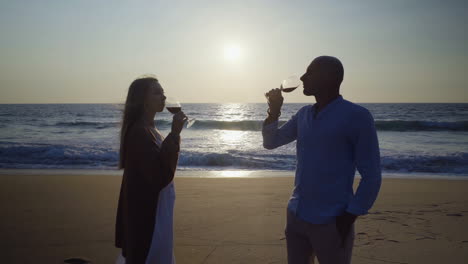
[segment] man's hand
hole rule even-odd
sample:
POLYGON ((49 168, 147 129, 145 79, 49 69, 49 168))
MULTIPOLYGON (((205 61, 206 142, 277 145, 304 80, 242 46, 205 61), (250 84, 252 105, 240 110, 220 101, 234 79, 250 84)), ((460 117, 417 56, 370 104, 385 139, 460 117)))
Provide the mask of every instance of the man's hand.
POLYGON ((280 112, 284 99, 282 95, 281 90, 278 88, 271 90, 265 94, 266 97, 268 101, 269 109, 269 114, 275 116, 279 116, 280 112))
POLYGON ((181 132, 184 125, 188 118, 187 117, 182 111, 179 112, 173 115, 173 119, 171 132, 176 135, 179 135, 181 132))
POLYGON ((352 226, 355 221, 357 217, 357 216, 347 212, 343 213, 345 214, 336 217, 336 226, 341 238, 341 247, 344 247, 347 236, 348 236, 352 226))

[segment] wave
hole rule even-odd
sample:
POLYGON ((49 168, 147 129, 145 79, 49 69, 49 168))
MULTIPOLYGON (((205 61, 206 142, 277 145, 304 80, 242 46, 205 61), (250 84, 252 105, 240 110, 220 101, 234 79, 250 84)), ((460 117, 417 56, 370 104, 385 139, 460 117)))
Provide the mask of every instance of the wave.
POLYGON ((377 130, 386 131, 468 131, 468 121, 447 122, 425 121, 411 121, 394 120, 390 121, 376 121, 375 124, 377 130))
POLYGON ((403 172, 440 173, 463 174, 468 174, 468 153, 452 153, 454 154, 443 156, 431 156, 427 155, 419 156, 383 156, 381 159, 381 166, 383 171, 392 172, 403 172))
MULTIPOLYGON (((248 120, 242 121, 226 121, 204 120, 200 120, 202 121, 196 120, 193 126, 194 129, 211 129, 230 130, 253 131, 262 131, 263 121, 248 120)), ((281 126, 284 122, 285 121, 280 121, 281 126)))
MULTIPOLYGON (((374 122, 378 131, 457 131, 468 131, 468 121, 446 122, 424 121, 410 121, 398 120, 382 121, 378 120, 374 122)), ((204 130, 216 129, 223 130, 256 131, 261 131, 263 124, 263 120, 226 121, 210 120, 196 120, 191 129, 204 130)), ((119 128, 121 123, 119 122, 104 122, 82 121, 77 121, 75 122, 59 122, 54 125, 57 126, 63 127, 90 128, 99 129, 110 128, 119 128)), ((160 129, 169 129, 171 125, 171 121, 165 120, 154 121, 160 129)), ((282 125, 287 121, 280 121, 278 125, 282 125)))
MULTIPOLYGON (((116 168, 119 154, 117 149, 113 149, 108 146, 98 146, 93 144, 87 145, 70 146, 58 144, 35 144, 0 142, 0 168, 79 168, 83 169, 98 168, 116 168)), ((179 160, 179 166, 190 167, 228 167, 258 169, 294 169, 294 155, 263 155, 233 151, 226 153, 205 153, 185 151, 181 153, 179 160)))
POLYGON ((53 126, 66 127, 75 127, 92 128, 99 129, 108 128, 119 127, 121 123, 119 122, 103 122, 83 121, 76 121, 74 122, 58 122, 53 126))
POLYGON ((82 145, 72 146, 57 144, 6 143, 2 142, 0 145, 0 168, 87 168, 115 168, 117 165, 118 155, 118 151, 105 146, 89 145, 82 145))
MULTIPOLYGON (((120 128, 121 124, 121 122, 109 122, 89 121, 74 121, 70 122, 58 122, 52 125, 44 124, 42 125, 45 126, 56 126, 61 127, 90 128, 100 129, 107 128, 120 128)), ((161 121, 157 120, 159 121, 155 121, 155 124, 162 128, 170 128, 172 122, 163 120, 161 121)))
POLYGON ((229 167, 242 169, 285 170, 291 170, 295 169, 295 155, 256 154, 247 152, 243 153, 238 151, 230 151, 226 153, 211 153, 189 152, 182 152, 179 161, 179 166, 188 167, 229 167))
MULTIPOLYGON (((289 170, 294 170, 296 167, 296 159, 295 155, 279 155, 244 153, 240 152, 228 153, 195 153, 183 153, 179 161, 179 166, 194 167, 231 167, 243 169, 289 170)), ((383 172, 429 173, 433 173, 468 174, 468 153, 455 153, 455 154, 444 156, 384 156, 381 160, 381 167, 383 172)))
MULTIPOLYGON (((468 131, 468 121, 448 122, 417 121, 391 120, 393 121, 376 121, 375 124, 377 130, 382 131, 468 131)), ((231 130, 254 131, 261 131, 263 125, 263 121, 256 121, 252 120, 242 121, 227 121, 197 120, 193 126, 194 129, 212 129, 231 130)), ((286 121, 279 121, 279 126, 283 125, 286 121)))
MULTIPOLYGON (((0 142, 0 168, 58 168, 83 169, 104 168, 113 169, 117 167, 118 159, 118 149, 114 149, 109 146, 92 144, 71 146, 58 144, 32 144, 22 143, 0 142)), ((260 151, 246 151, 232 150, 221 153, 212 153, 192 151, 182 151, 179 160, 179 166, 187 168, 240 169, 265 170, 294 170, 296 165, 296 155, 267 153, 260 151)), ((382 170, 386 172, 404 172, 411 173, 415 172, 432 173, 468 174, 468 153, 464 152, 438 156, 423 155, 419 156, 383 156, 381 160, 382 170)))
MULTIPOLYGON (((210 129, 231 130, 254 131, 261 131, 263 123, 263 121, 226 121, 204 120, 197 120, 192 127, 192 129, 210 129)), ((78 121, 74 122, 58 122, 54 124, 54 126, 67 127, 73 127, 94 128, 98 129, 107 128, 118 127, 122 124, 119 122, 104 122, 82 121, 78 121)), ((165 129, 170 128, 172 122, 167 120, 158 120, 154 123, 161 129, 165 129)), ((281 125, 286 122, 280 121, 281 125)))

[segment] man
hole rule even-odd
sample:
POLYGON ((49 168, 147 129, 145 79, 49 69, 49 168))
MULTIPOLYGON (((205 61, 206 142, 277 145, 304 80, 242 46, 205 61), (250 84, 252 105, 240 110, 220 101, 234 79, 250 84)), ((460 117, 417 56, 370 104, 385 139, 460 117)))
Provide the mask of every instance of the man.
POLYGON ((268 115, 262 128, 264 148, 273 149, 297 140, 296 148, 297 162, 294 191, 288 203, 286 233, 288 257, 288 264, 304 264, 312 262, 315 255, 321 264, 350 264, 354 237, 354 222, 358 216, 366 214, 373 204, 379 191, 381 183, 380 157, 377 137, 373 118, 367 109, 343 99, 339 92, 344 73, 343 65, 336 57, 322 56, 313 60, 302 77, 304 96, 315 96, 316 104, 303 107, 284 125, 278 129, 278 121, 283 100, 280 89, 273 89, 266 94, 269 106, 268 115), (355 194, 353 192, 353 183, 356 167, 362 178, 355 194))

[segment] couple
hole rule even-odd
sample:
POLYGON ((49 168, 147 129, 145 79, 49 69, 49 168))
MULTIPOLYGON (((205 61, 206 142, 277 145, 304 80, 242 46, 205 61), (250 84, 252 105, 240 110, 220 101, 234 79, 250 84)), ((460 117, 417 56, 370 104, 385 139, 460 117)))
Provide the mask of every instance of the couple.
MULTIPOLYGON (((272 149, 297 140, 297 162, 294 189, 287 207, 286 241, 289 264, 310 264, 315 255, 321 264, 349 264, 351 259, 354 237, 354 222, 358 216, 366 214, 373 204, 380 189, 381 179, 379 146, 373 119, 368 110, 343 99, 339 92, 344 72, 341 62, 336 57, 322 56, 313 60, 302 77, 304 96, 315 96, 316 104, 303 107, 286 123, 278 129, 278 120, 283 100, 280 89, 273 89, 266 94, 269 107, 263 127, 263 144, 265 148, 272 149), (357 168, 362 177, 357 190, 353 194, 353 180, 357 168)), ((175 263, 173 252, 173 213, 175 194, 173 181, 179 153, 180 133, 187 118, 182 111, 173 116, 172 130, 165 139, 154 126, 155 113, 163 111, 165 100, 164 91, 156 78, 142 78, 134 81, 130 86, 126 102, 121 133, 120 166, 124 171, 118 207, 116 227, 116 246, 122 249, 121 263, 132 264, 158 264, 175 263)))

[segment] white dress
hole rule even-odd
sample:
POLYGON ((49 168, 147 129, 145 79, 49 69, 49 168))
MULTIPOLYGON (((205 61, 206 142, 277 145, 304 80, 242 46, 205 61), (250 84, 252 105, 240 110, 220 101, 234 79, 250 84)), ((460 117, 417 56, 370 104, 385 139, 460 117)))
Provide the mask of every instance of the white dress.
MULTIPOLYGON (((151 244, 145 264, 175 264, 175 259, 173 249, 173 215, 175 200, 175 190, 174 183, 173 181, 162 189, 159 194, 155 225, 151 244)), ((154 132, 158 146, 161 146, 163 139, 162 135, 155 129, 154 132)), ((121 254, 117 260, 116 264, 125 264, 125 259, 121 254)))

